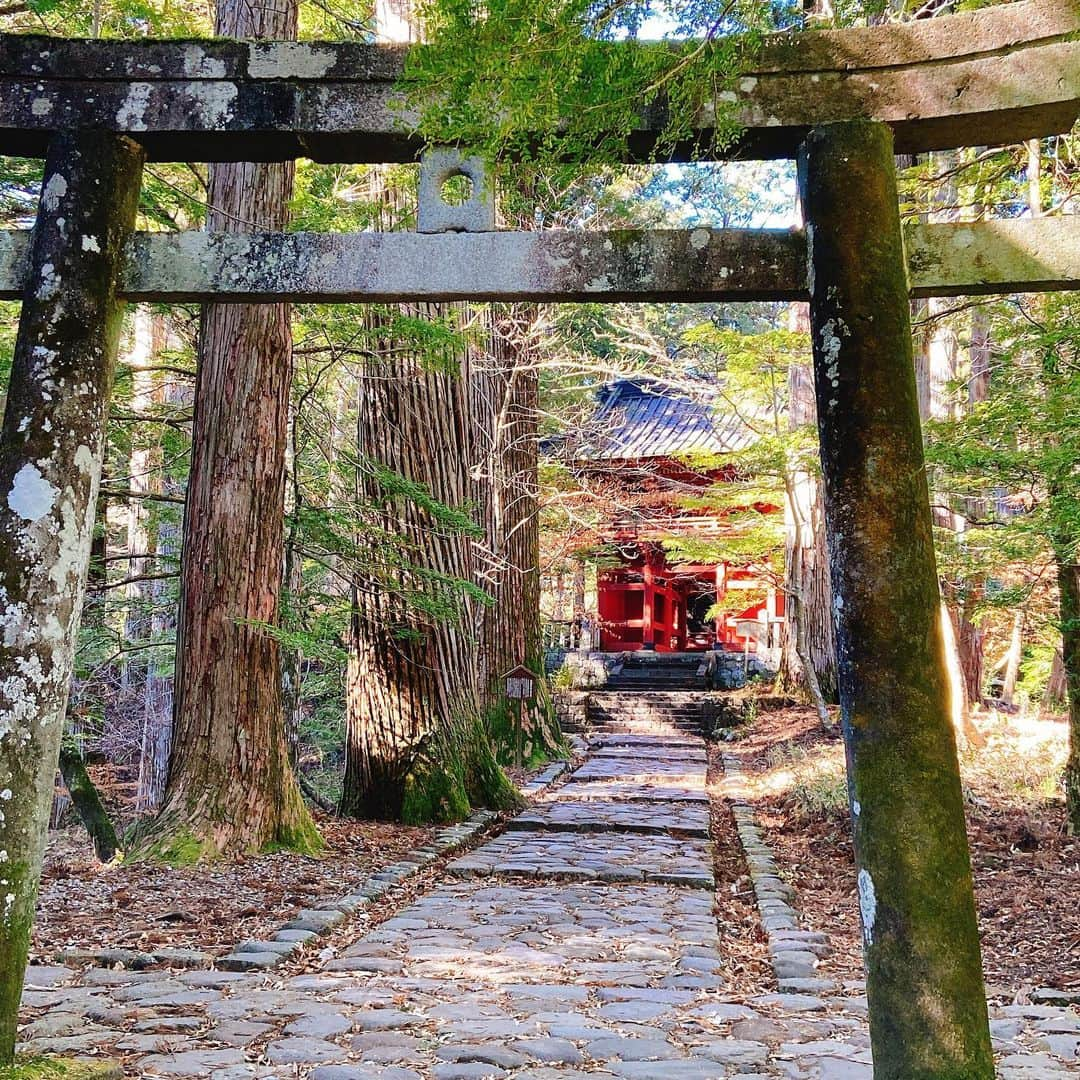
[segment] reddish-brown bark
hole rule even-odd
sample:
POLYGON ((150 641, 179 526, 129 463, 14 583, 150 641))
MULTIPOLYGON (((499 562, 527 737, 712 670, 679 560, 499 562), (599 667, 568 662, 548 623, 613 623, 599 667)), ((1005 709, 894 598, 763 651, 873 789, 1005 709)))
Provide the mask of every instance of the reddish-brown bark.
MULTIPOLYGON (((291 770, 286 749, 279 646, 264 627, 277 622, 282 570, 284 483, 292 350, 289 305, 207 305, 203 311, 194 416, 192 456, 185 518, 172 758, 163 806, 144 847, 163 857, 186 861, 195 856, 230 855, 277 845, 312 848, 319 842, 291 770)), ((219 165, 211 170, 209 229, 220 231, 282 230, 286 224, 295 168, 291 163, 219 165)), ((284 39, 296 37, 297 4, 252 4, 221 0, 214 29, 221 36, 284 39)))

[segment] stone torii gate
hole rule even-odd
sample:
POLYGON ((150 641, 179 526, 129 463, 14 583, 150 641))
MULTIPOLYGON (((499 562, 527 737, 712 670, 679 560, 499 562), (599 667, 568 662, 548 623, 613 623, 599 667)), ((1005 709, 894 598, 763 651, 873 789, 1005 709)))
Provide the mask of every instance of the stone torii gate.
MULTIPOLYGON (((912 360, 908 297, 1072 288, 1080 283, 1080 232, 1073 218, 900 228, 893 154, 1025 140, 1068 131, 1080 110, 1080 8, 1075 0, 1029 1, 894 27, 781 35, 768 41, 733 95, 744 134, 733 156, 798 157, 805 232, 712 230, 600 233, 474 231, 484 207, 465 205, 461 219, 439 205, 433 233, 339 236, 318 235, 132 234, 143 160, 408 162, 423 150, 395 101, 404 58, 401 48, 348 44, 210 41, 103 42, 0 35, 0 152, 46 157, 41 202, 34 231, 0 233, 0 296, 23 300, 0 448, 0 1051, 12 1041, 87 569, 121 310, 124 301, 671 300, 809 299, 840 676, 876 1078, 991 1078, 993 1070, 956 752, 947 708, 931 525, 912 360)), ((627 144, 628 161, 646 156, 665 118, 646 114, 627 144)), ((714 119, 705 109, 693 134, 706 145, 714 119)))

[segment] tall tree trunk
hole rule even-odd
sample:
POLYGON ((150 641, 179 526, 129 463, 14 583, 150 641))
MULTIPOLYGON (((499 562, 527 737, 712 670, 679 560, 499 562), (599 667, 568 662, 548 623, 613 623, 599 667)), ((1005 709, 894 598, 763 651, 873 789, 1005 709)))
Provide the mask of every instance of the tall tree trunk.
MULTIPOLYGON (((143 577, 149 572, 152 539, 150 510, 143 496, 153 492, 157 471, 161 464, 154 438, 146 434, 141 425, 133 431, 131 448, 128 459, 128 488, 132 494, 128 500, 126 538, 126 576, 131 580, 126 589, 124 638, 127 643, 137 643, 147 636, 148 597, 150 582, 134 580, 143 577)), ((145 304, 134 307, 132 322, 132 342, 125 359, 132 369, 132 387, 131 412, 137 416, 148 416, 155 403, 155 378, 150 369, 154 357, 161 347, 160 321, 145 304)), ((129 685, 139 682, 146 662, 140 654, 123 660, 123 679, 129 685)))
MULTIPOLYGON (((376 571, 353 590, 346 697, 347 728, 346 767, 341 807, 343 814, 418 822, 457 820, 476 806, 513 806, 516 794, 496 761, 481 716, 477 643, 470 639, 474 617, 468 597, 453 583, 470 584, 475 578, 472 539, 462 529, 443 526, 423 503, 407 493, 394 493, 387 476, 400 477, 430 493, 445 506, 464 507, 473 496, 473 427, 466 351, 457 357, 461 370, 446 373, 455 358, 446 356, 440 370, 432 370, 432 358, 386 339, 379 353, 395 359, 372 362, 359 394, 358 443, 360 498, 379 509, 379 520, 371 522, 363 564, 376 571), (426 597, 435 613, 425 615, 422 598, 426 597)), ((412 316, 437 316, 437 308, 420 308, 412 316)))
POLYGON ((1054 653, 1042 703, 1044 709, 1056 711, 1067 704, 1068 695, 1066 674, 1061 650, 1057 649, 1054 653))
MULTIPOLYGON (((177 624, 175 606, 167 601, 165 583, 157 580, 150 585, 152 609, 149 632, 152 639, 163 643, 160 649, 152 650, 145 674, 142 709, 142 741, 138 787, 138 808, 145 811, 156 809, 164 799, 172 739, 174 707, 174 648, 171 655, 166 641, 171 635, 175 640, 177 624)), ((154 541, 162 566, 173 566, 180 553, 180 524, 162 514, 158 519, 154 541)), ((180 380, 169 378, 161 388, 162 404, 190 404, 191 388, 180 380)), ((179 485, 168 478, 161 485, 164 494, 179 496, 179 485)))
POLYGON ((962 605, 950 605, 944 597, 941 603, 940 619, 952 718, 958 741, 964 746, 979 747, 985 745, 985 739, 971 719, 972 694, 971 685, 974 677, 977 693, 981 683, 981 663, 975 676, 964 665, 977 655, 981 660, 981 647, 977 650, 960 646, 959 634, 973 628, 971 623, 964 619, 962 605))
POLYGON ((831 568, 836 608, 841 703, 867 980, 871 1042, 876 1080, 992 1080, 994 1071, 960 777, 942 660, 939 588, 913 366, 909 304, 890 130, 882 123, 857 121, 814 128, 804 142, 799 172, 807 222, 815 377, 831 568))
POLYGON ((471 374, 477 462, 478 498, 486 535, 482 545, 481 584, 493 601, 480 607, 479 681, 482 708, 496 754, 503 763, 531 764, 561 752, 562 740, 544 673, 539 617, 538 419, 539 386, 537 365, 528 345, 534 310, 520 306, 510 309, 490 309, 486 312, 488 351, 475 357, 471 374), (521 664, 537 674, 535 698, 513 702, 506 697, 504 675, 521 664))
MULTIPOLYGON (((941 582, 942 601, 943 636, 954 729, 963 742, 978 746, 985 741, 971 719, 972 707, 982 700, 983 635, 970 616, 970 596, 981 592, 981 582, 969 580, 960 588, 946 581, 941 582)), ((959 337, 948 314, 951 301, 932 298, 913 302, 913 309, 924 323, 917 337, 914 358, 920 420, 955 418, 959 405, 954 385, 961 372, 961 353, 959 337)), ((931 210, 925 217, 933 221, 949 222, 959 220, 959 194, 955 181, 950 177, 938 186, 931 199, 931 210)), ((965 528, 964 517, 939 505, 934 511, 936 525, 955 533, 959 539, 965 528)), ((959 156, 954 150, 930 155, 930 166, 946 174, 959 164, 959 156)), ((978 392, 983 379, 972 376, 968 384, 969 396, 978 392)), ((978 360, 973 340, 972 362, 978 360)))
POLYGON ((576 650, 590 650, 593 646, 588 626, 589 622, 586 607, 586 563, 584 557, 576 557, 572 560, 573 576, 574 606, 571 637, 569 647, 576 650))
MULTIPOLYGON (((832 597, 824 520, 824 505, 819 475, 807 468, 792 468, 785 477, 785 576, 786 616, 781 638, 781 660, 777 683, 781 688, 805 687, 820 715, 827 718, 826 701, 837 701, 836 658, 832 597)), ((789 426, 793 430, 817 423, 812 374, 808 365, 792 364, 788 372, 789 426)), ((808 313, 805 303, 789 309, 790 329, 809 331, 808 313)))
MULTIPOLYGON (((302 688, 304 661, 303 650, 298 646, 290 646, 284 650, 281 662, 282 674, 282 704, 285 721, 285 734, 288 757, 293 770, 298 766, 301 727, 303 716, 303 701, 302 688)), ((284 565, 283 584, 292 604, 299 597, 303 584, 303 568, 302 557, 294 530, 290 530, 286 543, 284 565)))
MULTIPOLYGON (((303 553, 301 549, 299 522, 300 487, 297 476, 296 447, 294 441, 296 426, 296 410, 290 406, 287 443, 286 514, 289 522, 284 541, 283 588, 288 608, 288 620, 283 614, 283 622, 291 629, 297 629, 301 624, 297 608, 303 589, 303 553)), ((282 703, 289 761, 293 769, 297 771, 303 710, 302 682, 304 666, 303 649, 298 645, 290 645, 284 649, 281 659, 282 681, 282 703)))
POLYGON ((73 745, 62 745, 59 757, 59 766, 62 778, 81 821, 92 841, 98 860, 103 863, 111 862, 120 846, 114 826, 86 769, 85 763, 77 747, 73 745))
POLYGON ((984 304, 975 304, 971 310, 971 342, 970 346, 969 405, 986 400, 990 389, 991 362, 990 317, 984 304))
POLYGON ((1069 725, 1069 751, 1064 776, 1067 824, 1070 835, 1080 835, 1080 565, 1070 548, 1062 547, 1058 555, 1058 576, 1060 612, 1062 635, 1062 667, 1064 671, 1069 725))
MULTIPOLYGON (((468 349, 454 348, 454 354, 435 359, 395 340, 391 329, 361 382, 357 417, 358 496, 379 508, 379 519, 364 542, 374 573, 353 588, 346 695, 346 766, 341 804, 342 813, 417 822, 459 820, 475 806, 510 807, 518 795, 497 762, 482 717, 477 640, 472 637, 477 618, 472 601, 459 588, 477 580, 473 538, 460 528, 446 528, 421 502, 405 493, 391 494, 381 474, 389 473, 418 485, 444 506, 461 508, 475 499, 475 435, 468 349), (437 601, 428 615, 407 595, 411 590, 437 601)), ((407 0, 376 0, 376 30, 382 41, 404 42, 415 40, 413 5, 407 0)), ((404 315, 440 319, 444 310, 431 304, 403 308, 404 315)), ((372 329, 378 329, 378 315, 368 310, 372 329)))
POLYGON ((1023 632, 1025 617, 1025 612, 1021 609, 1014 613, 1010 637, 1010 642, 1005 661, 1001 699, 1005 704, 1013 705, 1022 657, 1023 647, 1023 632))
MULTIPOLYGON (((130 645, 148 645, 169 629, 171 617, 164 603, 165 582, 158 580, 134 580, 150 573, 153 568, 172 569, 169 559, 156 560, 155 556, 165 555, 170 526, 156 521, 145 496, 164 493, 163 460, 159 425, 151 424, 147 430, 135 428, 128 464, 130 497, 128 501, 126 574, 133 580, 127 589, 125 640, 130 645)), ((126 706, 138 723, 139 767, 136 804, 139 811, 151 811, 160 804, 164 791, 172 723, 171 680, 154 648, 141 648, 124 659, 124 678, 127 685, 126 706)), ((169 329, 164 319, 143 304, 133 310, 133 344, 126 360, 132 367, 133 396, 130 407, 133 414, 150 416, 154 409, 167 403, 169 378, 152 370, 155 360, 166 346, 169 329)))
MULTIPOLYGON (((277 623, 282 571, 286 433, 292 365, 289 305, 207 305, 203 310, 190 473, 185 516, 173 753, 163 806, 140 850, 171 862, 230 855, 276 846, 315 851, 321 843, 291 770, 286 747, 279 646, 262 626, 277 623)), ((284 230, 295 169, 292 164, 229 164, 211 168, 209 230, 216 231, 284 230)), ((298 5, 292 0, 274 4, 220 0, 214 32, 229 37, 295 39, 298 5)))
POLYGON ((799 506, 794 476, 786 475, 784 479, 786 503, 794 521, 790 534, 790 547, 788 571, 786 622, 791 649, 794 653, 802 683, 805 687, 822 726, 829 726, 830 718, 817 670, 809 645, 808 625, 811 621, 812 607, 801 590, 810 579, 804 563, 809 545, 805 537, 806 525, 799 506))

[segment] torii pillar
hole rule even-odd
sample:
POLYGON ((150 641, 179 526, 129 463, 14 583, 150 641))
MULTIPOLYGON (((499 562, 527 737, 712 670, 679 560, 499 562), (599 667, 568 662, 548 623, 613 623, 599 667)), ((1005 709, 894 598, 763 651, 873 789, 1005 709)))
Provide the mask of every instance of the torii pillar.
POLYGON ((116 292, 125 246, 134 224, 144 155, 141 147, 124 137, 99 132, 56 135, 47 155, 0 441, 0 737, 0 1073, 12 1060, 16 1025, 87 573, 122 309, 116 292))
POLYGON ((838 654, 838 673, 860 903, 875 1080, 992 1080, 994 1075, 962 795, 939 620, 939 595, 913 363, 908 288, 901 234, 891 131, 879 122, 857 121, 814 128, 805 141, 798 166, 806 225, 813 356, 838 654))

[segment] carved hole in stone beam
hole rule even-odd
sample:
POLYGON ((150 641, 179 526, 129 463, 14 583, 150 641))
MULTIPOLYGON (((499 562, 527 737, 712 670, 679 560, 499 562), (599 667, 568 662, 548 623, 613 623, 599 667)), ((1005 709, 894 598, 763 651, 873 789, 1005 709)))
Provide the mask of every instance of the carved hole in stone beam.
POLYGON ((442 199, 448 206, 455 207, 463 206, 471 200, 473 196, 474 187, 472 179, 467 173, 461 171, 452 173, 443 181, 440 192, 442 199))
POLYGON ((482 232, 494 229, 494 196, 486 179, 484 165, 480 159, 467 157, 452 147, 430 150, 421 160, 417 228, 420 233, 482 232))

